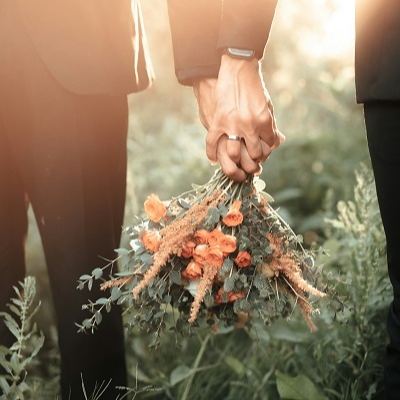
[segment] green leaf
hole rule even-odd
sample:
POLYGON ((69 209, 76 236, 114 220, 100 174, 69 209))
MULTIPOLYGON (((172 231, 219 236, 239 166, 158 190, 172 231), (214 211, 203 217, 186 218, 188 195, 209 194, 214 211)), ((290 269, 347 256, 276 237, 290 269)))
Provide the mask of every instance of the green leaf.
POLYGON ((220 212, 217 207, 216 209, 215 207, 209 209, 206 217, 204 221, 204 225, 209 226, 213 226, 217 224, 219 222, 220 218, 220 212))
POLYGON ((184 200, 180 198, 179 200, 178 198, 178 202, 182 208, 183 207, 185 209, 190 209, 191 207, 191 205, 189 203, 184 200))
POLYGON ((92 271, 92 275, 93 274, 95 279, 99 279, 103 274, 103 270, 100 268, 96 268, 92 271))
POLYGON ((119 299, 121 297, 122 293, 122 292, 119 287, 113 287, 111 291, 111 301, 115 301, 119 299))
POLYGON ((228 356, 224 358, 224 362, 238 375, 242 374, 243 371, 245 371, 245 368, 242 362, 235 357, 231 356, 228 356))
POLYGON ((97 325, 99 325, 101 323, 102 319, 102 315, 100 311, 96 311, 95 314, 95 320, 97 325))
POLYGON ((117 254, 122 256, 127 255, 129 254, 129 250, 128 250, 125 248, 118 248, 114 250, 117 254))
POLYGON ((173 370, 170 376, 170 382, 171 386, 175 386, 178 383, 186 379, 193 373, 192 369, 184 365, 180 365, 173 370))
POLYGON ((8 321, 4 321, 4 323, 12 334, 14 335, 17 340, 20 340, 21 336, 20 330, 16 328, 13 324, 8 321))
POLYGON ((174 270, 171 270, 170 275, 169 273, 170 280, 174 283, 178 285, 181 285, 181 276, 179 272, 174 270))
POLYGON ((318 390, 310 379, 304 375, 299 375, 295 377, 291 377, 276 370, 275 374, 277 379, 277 386, 278 392, 281 398, 287 400, 328 400, 326 396, 325 396, 318 390))
POLYGON ((97 299, 95 303, 95 304, 102 305, 109 303, 109 299, 103 297, 98 299, 97 299))
POLYGON ((147 253, 143 253, 145 254, 141 255, 140 260, 145 264, 151 266, 153 263, 153 259, 152 255, 151 255, 147 253))

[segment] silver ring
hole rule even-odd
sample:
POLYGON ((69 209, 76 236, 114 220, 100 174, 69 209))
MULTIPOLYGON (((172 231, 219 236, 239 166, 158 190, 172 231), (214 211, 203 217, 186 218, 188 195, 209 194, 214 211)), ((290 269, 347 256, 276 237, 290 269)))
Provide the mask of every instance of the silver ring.
POLYGON ((239 141, 243 140, 242 139, 242 137, 235 135, 226 135, 228 136, 228 140, 239 141))

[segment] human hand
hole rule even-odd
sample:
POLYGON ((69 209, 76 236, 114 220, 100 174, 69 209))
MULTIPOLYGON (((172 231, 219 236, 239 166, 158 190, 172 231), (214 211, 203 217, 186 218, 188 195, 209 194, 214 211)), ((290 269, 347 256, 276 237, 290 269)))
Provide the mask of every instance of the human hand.
POLYGON ((273 149, 278 147, 285 137, 278 131, 274 116, 273 107, 261 75, 258 59, 246 60, 238 60, 223 54, 218 79, 200 79, 194 82, 194 90, 199 106, 200 120, 208 131, 206 142, 206 152, 209 159, 212 163, 220 162, 222 170, 230 177, 235 180, 241 181, 245 179, 247 174, 257 173, 260 169, 260 164, 266 160, 273 149), (237 137, 243 140, 230 140, 229 137, 233 138, 237 137))

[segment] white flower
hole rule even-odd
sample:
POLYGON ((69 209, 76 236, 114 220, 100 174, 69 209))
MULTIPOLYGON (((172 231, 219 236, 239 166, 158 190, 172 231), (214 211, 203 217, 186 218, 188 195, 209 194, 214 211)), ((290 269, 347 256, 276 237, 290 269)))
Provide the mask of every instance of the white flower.
POLYGON ((195 297, 197 292, 198 287, 200 282, 200 279, 195 279, 197 280, 191 280, 188 285, 185 286, 185 289, 189 291, 192 296, 195 297))

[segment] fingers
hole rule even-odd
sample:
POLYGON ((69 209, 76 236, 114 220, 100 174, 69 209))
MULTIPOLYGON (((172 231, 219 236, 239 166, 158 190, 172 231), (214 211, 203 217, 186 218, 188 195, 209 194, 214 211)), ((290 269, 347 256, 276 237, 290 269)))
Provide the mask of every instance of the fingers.
POLYGON ((226 147, 227 153, 230 159, 237 164, 239 164, 241 159, 241 155, 242 139, 240 136, 231 135, 227 135, 226 147))
MULTIPOLYGON (((236 181, 244 181, 248 174, 261 174, 261 167, 259 162, 254 161, 247 151, 247 147, 243 141, 229 140, 227 135, 225 135, 220 137, 217 146, 217 157, 223 171, 228 177, 236 181), (234 161, 229 154, 228 149, 230 147, 234 147, 235 155, 238 150, 239 154, 240 163, 234 161)), ((265 160, 271 152, 270 147, 264 143, 262 147, 265 147, 265 160)))
POLYGON ((219 160, 219 158, 217 154, 218 146, 219 140, 220 142, 221 137, 226 136, 224 132, 220 130, 217 130, 210 128, 207 135, 206 140, 206 154, 211 164, 216 164, 219 160))
MULTIPOLYGON (((223 171, 228 177, 236 181, 241 182, 246 179, 247 174, 236 162, 232 160, 228 154, 227 149, 228 140, 226 135, 220 137, 217 147, 217 154, 218 160, 223 171)), ((242 144, 238 142, 240 148, 242 144)))

